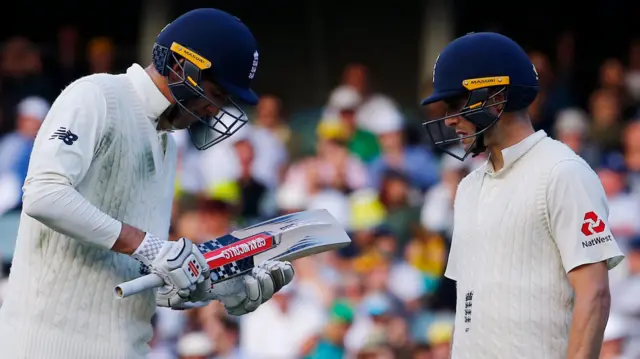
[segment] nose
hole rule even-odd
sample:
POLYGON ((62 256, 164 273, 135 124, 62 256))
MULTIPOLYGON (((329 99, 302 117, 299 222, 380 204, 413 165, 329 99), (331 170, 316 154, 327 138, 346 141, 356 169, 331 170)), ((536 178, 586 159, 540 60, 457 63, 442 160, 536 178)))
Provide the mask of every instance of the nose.
POLYGON ((220 112, 220 108, 218 106, 211 104, 210 104, 205 108, 205 112, 206 112, 208 116, 213 117, 217 116, 219 113, 220 112))
POLYGON ((448 118, 444 121, 446 126, 449 127, 453 127, 458 124, 459 120, 458 116, 454 116, 449 118, 448 118))

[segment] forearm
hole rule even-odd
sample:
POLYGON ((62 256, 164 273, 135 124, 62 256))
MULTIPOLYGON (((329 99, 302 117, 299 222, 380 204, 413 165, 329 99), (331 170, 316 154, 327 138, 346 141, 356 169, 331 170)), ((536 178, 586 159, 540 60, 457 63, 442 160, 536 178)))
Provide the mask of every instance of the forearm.
POLYGON ((569 336, 567 359, 599 359, 601 347, 603 340, 604 330, 608 319, 610 306, 610 299, 609 292, 603 290, 591 294, 576 295, 574 303, 573 318, 569 336))
POLYGON ((144 231, 123 223, 120 233, 111 250, 129 255, 133 254, 143 241, 145 237, 146 233, 144 231))
POLYGON ((91 243, 110 250, 121 236, 121 231, 125 238, 117 247, 127 252, 135 240, 130 238, 136 236, 128 234, 132 232, 115 219, 104 213, 94 206, 71 186, 56 183, 36 184, 32 183, 26 186, 23 204, 24 212, 31 217, 57 232, 75 239, 91 243))

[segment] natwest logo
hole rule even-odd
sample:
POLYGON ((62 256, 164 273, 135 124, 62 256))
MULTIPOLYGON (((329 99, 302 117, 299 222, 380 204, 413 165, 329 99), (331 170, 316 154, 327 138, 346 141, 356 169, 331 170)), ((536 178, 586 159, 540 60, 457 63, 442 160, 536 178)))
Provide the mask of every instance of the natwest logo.
POLYGON ((590 236, 596 234, 602 233, 605 229, 605 223, 597 216, 595 212, 590 211, 586 213, 585 212, 584 221, 581 227, 581 232, 586 236, 590 236))
POLYGON ((613 239, 611 235, 609 234, 610 235, 596 237, 590 240, 584 241, 582 243, 582 247, 585 248, 589 247, 603 243, 611 242, 613 239))

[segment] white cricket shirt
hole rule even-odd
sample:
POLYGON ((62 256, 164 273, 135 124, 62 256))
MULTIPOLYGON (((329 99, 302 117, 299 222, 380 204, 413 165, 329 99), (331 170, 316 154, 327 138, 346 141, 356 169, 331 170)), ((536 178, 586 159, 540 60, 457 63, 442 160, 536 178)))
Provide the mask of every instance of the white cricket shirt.
POLYGON ((141 359, 145 357, 152 334, 150 321, 156 307, 153 290, 120 301, 114 298, 113 289, 117 284, 139 276, 140 264, 129 256, 109 251, 119 234, 123 222, 162 237, 168 236, 176 163, 176 148, 170 135, 156 132, 156 119, 170 105, 140 65, 132 65, 124 75, 99 74, 81 78, 67 87, 54 103, 37 136, 24 189, 23 210, 6 297, 0 312, 0 346, 2 359, 141 359))
POLYGON ((565 145, 548 137, 544 131, 538 131, 512 147, 503 150, 504 167, 495 173, 489 161, 460 181, 454 204, 454 231, 451 250, 445 276, 457 282, 456 316, 452 359, 565 359, 572 316, 572 290, 566 274, 575 267, 606 260, 610 269, 622 261, 623 255, 609 229, 607 222, 609 211, 605 194, 597 176, 585 162, 565 145))

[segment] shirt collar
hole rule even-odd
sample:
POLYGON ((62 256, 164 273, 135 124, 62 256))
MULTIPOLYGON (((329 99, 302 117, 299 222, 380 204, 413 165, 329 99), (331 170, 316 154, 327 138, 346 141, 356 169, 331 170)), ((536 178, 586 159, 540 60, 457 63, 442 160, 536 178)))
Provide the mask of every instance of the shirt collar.
POLYGON ((154 125, 155 126, 159 117, 171 104, 154 83, 151 78, 141 66, 137 64, 134 64, 126 70, 126 76, 130 79, 135 90, 143 104, 145 114, 154 125))
POLYGON ((503 158, 503 168, 496 172, 493 171, 493 167, 490 161, 490 158, 485 162, 484 167, 485 173, 492 175, 496 175, 503 172, 513 165, 515 162, 532 149, 538 142, 547 137, 545 130, 538 130, 518 143, 501 151, 503 158))

